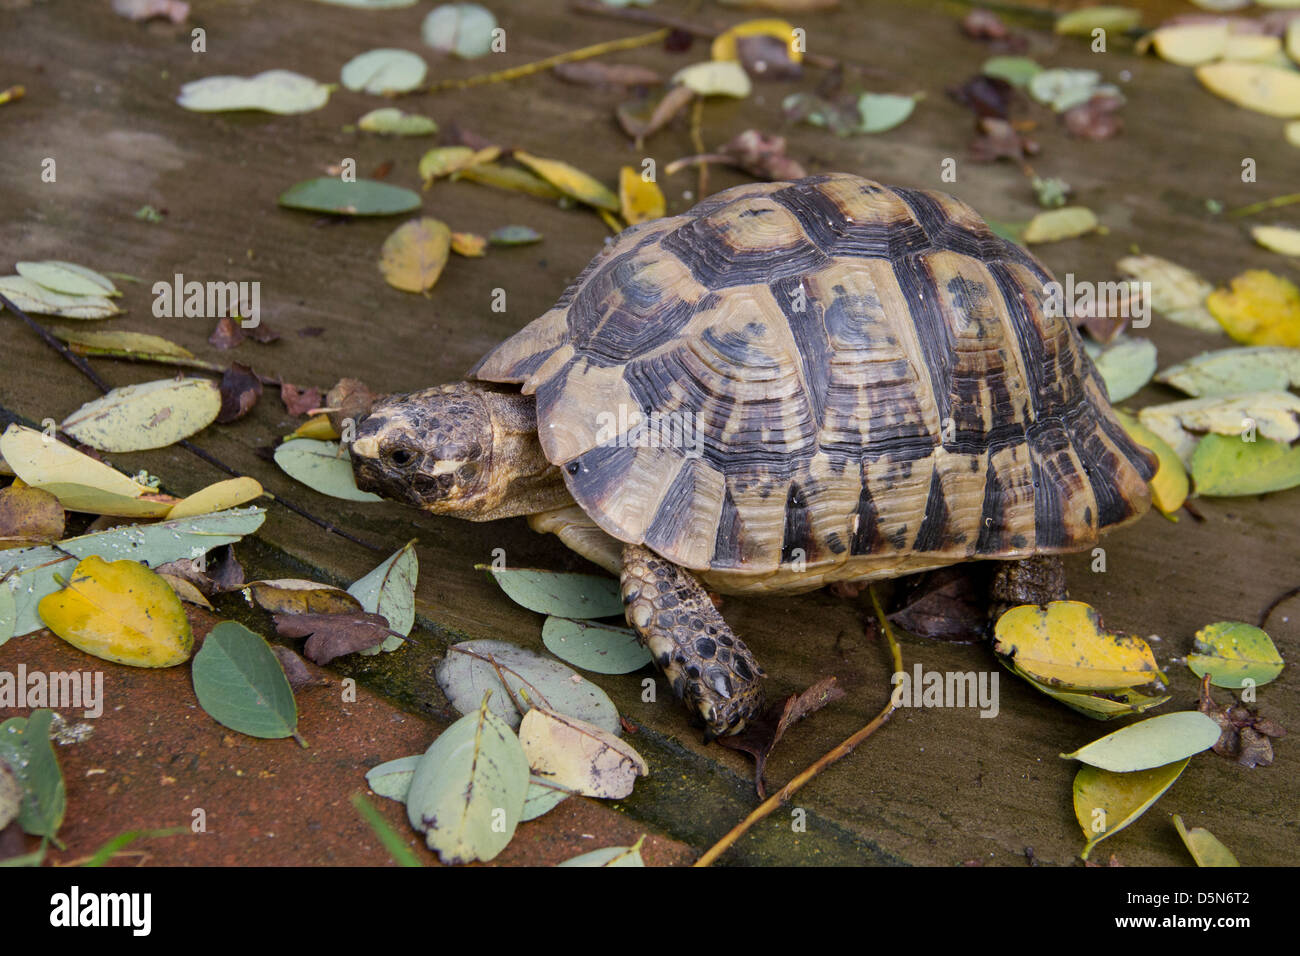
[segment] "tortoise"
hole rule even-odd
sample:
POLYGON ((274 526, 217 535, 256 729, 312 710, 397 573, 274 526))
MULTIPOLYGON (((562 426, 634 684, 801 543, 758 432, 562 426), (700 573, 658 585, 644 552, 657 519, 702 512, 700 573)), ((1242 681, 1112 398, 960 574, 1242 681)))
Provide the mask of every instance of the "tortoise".
MULTIPOLYGON (((679 215, 628 227, 589 264, 552 308, 480 359, 464 381, 380 400, 358 424, 350 452, 358 486, 431 512, 480 521, 519 515, 620 577, 626 618, 680 697, 703 718, 707 739, 737 733, 761 710, 763 670, 716 609, 708 594, 798 593, 836 582, 868 582, 972 560, 1021 561, 1089 548, 1102 532, 1137 519, 1149 507, 1154 456, 1130 439, 1111 410, 1104 384, 1071 323, 1045 306, 1051 274, 1025 249, 996 235, 970 206, 947 194, 880 184, 852 174, 829 175, 728 188, 679 215)), ((1057 575, 1039 569, 1027 578, 1057 589, 1057 575)))

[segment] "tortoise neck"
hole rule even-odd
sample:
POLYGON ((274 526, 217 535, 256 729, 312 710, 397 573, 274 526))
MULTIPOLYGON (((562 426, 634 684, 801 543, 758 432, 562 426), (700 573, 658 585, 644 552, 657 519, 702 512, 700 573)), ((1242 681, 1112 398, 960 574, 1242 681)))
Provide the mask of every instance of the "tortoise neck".
POLYGON ((546 459, 538 439, 536 407, 534 397, 516 393, 485 390, 481 394, 492 425, 491 493, 487 508, 474 516, 476 520, 487 520, 535 513, 572 504, 573 500, 566 487, 560 470, 546 459))

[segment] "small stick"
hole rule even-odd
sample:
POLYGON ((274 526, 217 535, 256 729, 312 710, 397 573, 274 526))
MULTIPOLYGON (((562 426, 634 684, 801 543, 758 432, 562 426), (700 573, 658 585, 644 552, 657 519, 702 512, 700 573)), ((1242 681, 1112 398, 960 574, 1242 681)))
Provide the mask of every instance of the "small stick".
POLYGON ((661 41, 669 35, 669 29, 660 29, 653 32, 597 44, 559 54, 540 60, 495 72, 475 75, 467 78, 442 80, 426 88, 423 92, 431 93, 454 89, 458 90, 486 84, 505 82, 543 72, 558 65, 597 57, 608 53, 645 46, 661 41))
MULTIPOLYGON (((698 154, 703 154, 705 150, 703 139, 702 123, 703 119, 703 97, 697 97, 693 106, 690 125, 690 134, 693 146, 698 154)), ((707 196, 708 178, 708 163, 698 163, 698 191, 697 200, 701 201, 707 196)))
POLYGON ((1228 216, 1237 217, 1249 216, 1269 209, 1276 208, 1300 202, 1300 192, 1286 195, 1275 197, 1226 212, 1228 216))
POLYGON ((1264 630, 1271 615, 1276 608, 1289 599, 1300 594, 1300 586, 1296 586, 1284 592, 1275 598, 1260 614, 1258 626, 1261 630, 1264 630))
MULTIPOLYGON (((103 393, 110 392, 110 387, 90 366, 84 357, 73 352, 47 329, 18 308, 4 295, 0 293, 0 304, 16 315, 50 346, 74 366, 103 393)), ((352 535, 317 517, 289 500, 264 492, 265 496, 329 532, 376 552, 386 550, 377 545, 352 535)), ((215 456, 185 439, 181 439, 176 444, 218 469, 233 477, 245 477, 243 474, 227 465, 215 456)))
MULTIPOLYGON (((800 789, 826 768, 849 754, 889 719, 898 706, 898 688, 895 688, 886 707, 869 723, 816 761, 765 801, 697 860, 694 866, 699 867, 709 866, 755 824, 770 815, 800 789)), ((874 586, 868 588, 876 616, 886 637, 891 653, 894 674, 903 671, 901 651, 885 614, 874 586)))

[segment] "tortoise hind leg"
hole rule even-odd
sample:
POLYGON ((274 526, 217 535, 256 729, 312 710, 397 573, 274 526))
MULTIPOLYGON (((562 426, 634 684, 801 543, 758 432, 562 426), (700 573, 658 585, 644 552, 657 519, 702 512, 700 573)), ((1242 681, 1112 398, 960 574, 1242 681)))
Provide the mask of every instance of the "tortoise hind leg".
POLYGON ((998 562, 990 586, 990 625, 996 624, 999 617, 1012 607, 1027 604, 1045 605, 1050 602, 1069 599, 1063 563, 1059 557, 1052 555, 1040 555, 1021 560, 998 562))
POLYGON ((621 586, 628 621, 667 678, 675 694, 704 719, 707 740, 740 732, 748 721, 760 713, 764 704, 761 679, 764 673, 743 641, 736 637, 713 604, 701 582, 693 574, 638 545, 624 547, 621 586))

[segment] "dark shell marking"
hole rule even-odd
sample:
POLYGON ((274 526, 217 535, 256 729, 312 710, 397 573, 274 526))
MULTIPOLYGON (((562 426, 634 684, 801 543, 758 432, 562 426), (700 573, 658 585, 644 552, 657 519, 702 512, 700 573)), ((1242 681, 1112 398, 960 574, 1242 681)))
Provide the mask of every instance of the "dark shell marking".
POLYGON ((554 308, 487 355, 472 374, 487 381, 518 384, 537 399, 540 440, 549 460, 562 466, 573 498, 605 531, 692 569, 764 575, 802 563, 809 569, 927 555, 929 565, 982 557, 1006 558, 1087 548, 1101 531, 1146 511, 1154 462, 1115 422, 1100 378, 1067 320, 1044 315, 1044 286, 1052 277, 1027 251, 996 236, 969 206, 945 194, 883 186, 848 174, 727 189, 681 215, 626 231, 584 272, 554 308), (698 428, 700 448, 650 442, 635 413, 655 413, 698 428))

